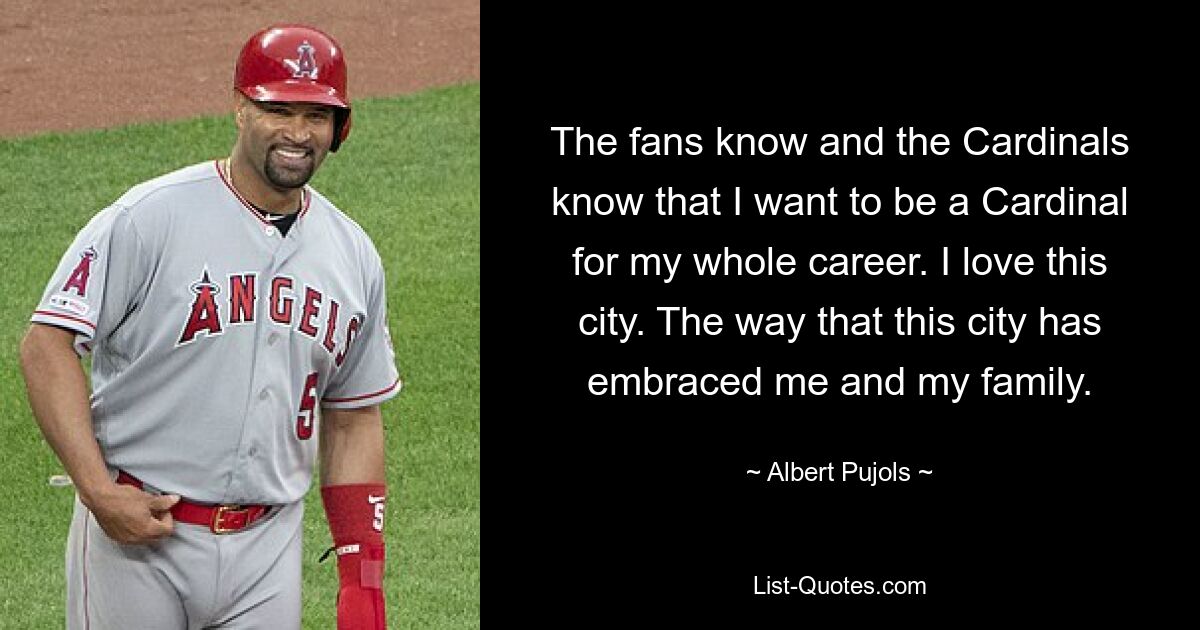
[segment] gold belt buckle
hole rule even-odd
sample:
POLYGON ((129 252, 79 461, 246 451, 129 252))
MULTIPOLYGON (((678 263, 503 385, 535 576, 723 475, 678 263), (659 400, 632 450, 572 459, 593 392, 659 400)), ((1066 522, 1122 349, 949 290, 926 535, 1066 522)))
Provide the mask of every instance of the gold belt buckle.
POLYGON ((243 522, 242 527, 232 528, 223 527, 222 520, 227 514, 240 512, 248 515, 248 509, 243 508, 241 505, 233 504, 235 505, 224 505, 218 506, 214 512, 212 522, 210 528, 215 534, 223 534, 237 531, 245 527, 247 523, 243 522))

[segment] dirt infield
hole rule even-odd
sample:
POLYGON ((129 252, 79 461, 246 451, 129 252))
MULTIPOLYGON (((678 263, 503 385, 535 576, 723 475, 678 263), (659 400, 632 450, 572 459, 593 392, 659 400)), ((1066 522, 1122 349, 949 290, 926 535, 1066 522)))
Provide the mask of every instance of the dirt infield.
POLYGON ((350 98, 399 94, 433 86, 480 79, 480 0, 362 0, 273 2, 261 0, 198 0, 167 4, 156 0, 14 0, 0 14, 0 136, 26 135, 48 130, 99 128, 134 122, 167 120, 231 111, 233 64, 241 45, 255 30, 275 22, 298 22, 316 25, 334 36, 344 48, 349 68, 350 98))

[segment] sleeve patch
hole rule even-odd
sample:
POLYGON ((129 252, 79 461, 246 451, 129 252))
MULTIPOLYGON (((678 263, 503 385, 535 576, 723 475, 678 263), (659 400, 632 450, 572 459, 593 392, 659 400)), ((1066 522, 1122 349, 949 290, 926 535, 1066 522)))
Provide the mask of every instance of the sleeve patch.
POLYGON ((86 316, 92 308, 88 304, 80 300, 61 295, 54 295, 49 298, 48 305, 56 309, 72 313, 79 316, 86 316))
POLYGON ((90 278, 92 261, 98 257, 98 253, 93 245, 81 253, 79 261, 61 290, 64 292, 71 290, 75 291, 80 297, 86 297, 87 287, 90 278))

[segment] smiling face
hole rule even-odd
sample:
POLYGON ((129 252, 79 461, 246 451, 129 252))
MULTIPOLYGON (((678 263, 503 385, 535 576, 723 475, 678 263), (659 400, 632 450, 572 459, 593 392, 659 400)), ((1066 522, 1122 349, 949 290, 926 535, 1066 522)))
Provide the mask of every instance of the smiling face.
POLYGON ((237 105, 237 122, 239 133, 235 151, 262 179, 264 183, 279 192, 285 192, 303 187, 309 181, 328 153, 333 138, 335 123, 335 109, 330 106, 308 103, 256 102, 241 96, 237 105))

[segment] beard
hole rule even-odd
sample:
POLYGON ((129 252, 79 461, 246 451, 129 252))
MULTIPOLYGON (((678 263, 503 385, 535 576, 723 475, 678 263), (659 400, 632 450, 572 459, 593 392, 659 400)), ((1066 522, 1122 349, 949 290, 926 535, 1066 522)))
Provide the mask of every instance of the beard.
POLYGON ((279 163, 273 150, 269 150, 264 165, 264 172, 268 180, 276 187, 282 189, 293 189, 303 187, 311 178, 315 172, 316 164, 315 156, 310 154, 306 161, 306 166, 298 167, 285 166, 279 163))

